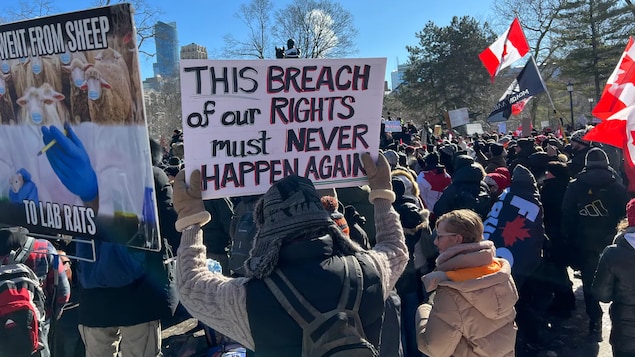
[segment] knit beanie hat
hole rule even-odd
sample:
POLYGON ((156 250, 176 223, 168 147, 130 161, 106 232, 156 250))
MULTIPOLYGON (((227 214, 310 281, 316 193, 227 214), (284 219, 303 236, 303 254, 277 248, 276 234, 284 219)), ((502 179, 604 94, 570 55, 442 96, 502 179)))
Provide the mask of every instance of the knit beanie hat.
POLYGON ((501 167, 497 168, 492 172, 501 174, 506 177, 508 182, 511 182, 511 178, 512 178, 511 174, 508 168, 504 167, 501 167))
POLYGON ((627 203, 626 207, 626 211, 628 222, 628 226, 635 226, 635 198, 633 198, 627 203))
POLYGON ((608 158, 605 152, 599 148, 591 148, 587 153, 585 159, 585 168, 602 168, 607 169, 609 164, 608 158))
POLYGON ((495 188, 492 192, 499 193, 506 189, 510 184, 510 180, 502 174, 493 172, 486 175, 484 181, 490 186, 495 188))
POLYGON ((552 161, 547 164, 547 171, 554 175, 557 178, 567 178, 567 180, 570 176, 569 170, 567 164, 559 161, 552 161))
POLYGON ((393 150, 387 150, 383 153, 389 164, 391 168, 393 168, 397 166, 399 160, 397 152, 393 150))
POLYGON ((322 196, 320 199, 323 206, 330 215, 330 217, 347 236, 351 235, 350 234, 350 230, 347 221, 342 213, 338 211, 339 203, 335 197, 326 195, 328 196, 322 196))
POLYGON ((275 183, 254 206, 254 217, 258 230, 254 238, 253 246, 250 252, 250 256, 245 263, 246 276, 250 278, 262 278, 268 276, 277 266, 280 250, 283 244, 294 241, 295 239, 305 237, 307 232, 322 228, 328 231, 342 254, 350 254, 361 250, 358 245, 346 237, 331 218, 329 213, 325 210, 312 182, 306 178, 295 175, 290 175, 275 183))

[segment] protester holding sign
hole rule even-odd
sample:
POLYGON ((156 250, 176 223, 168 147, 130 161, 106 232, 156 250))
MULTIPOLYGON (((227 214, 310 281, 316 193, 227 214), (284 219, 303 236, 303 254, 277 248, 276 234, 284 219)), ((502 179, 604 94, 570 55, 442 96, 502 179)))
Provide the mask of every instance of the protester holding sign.
POLYGON ((192 315, 216 330, 263 355, 280 356, 299 356, 305 347, 302 337, 303 330, 280 304, 269 289, 270 283, 276 284, 286 278, 309 303, 321 312, 328 312, 336 307, 341 294, 342 282, 350 279, 352 272, 345 271, 346 262, 363 263, 358 276, 363 277, 363 290, 359 290, 356 323, 348 327, 359 332, 369 344, 361 344, 370 349, 378 348, 385 299, 401 274, 408 259, 408 254, 398 216, 390 204, 396 198, 391 189, 389 167, 383 155, 375 163, 367 153, 362 158, 371 189, 370 200, 375 204, 376 245, 372 250, 364 251, 341 232, 324 209, 310 180, 293 175, 276 182, 256 205, 254 214, 258 229, 250 256, 245 264, 246 278, 230 278, 208 271, 205 262, 205 248, 202 242, 201 226, 211 220, 201 201, 201 175, 197 170, 190 176, 189 188, 185 182, 185 171, 178 174, 174 187, 174 204, 179 214, 177 229, 183 232, 177 267, 177 280, 181 301, 192 315))

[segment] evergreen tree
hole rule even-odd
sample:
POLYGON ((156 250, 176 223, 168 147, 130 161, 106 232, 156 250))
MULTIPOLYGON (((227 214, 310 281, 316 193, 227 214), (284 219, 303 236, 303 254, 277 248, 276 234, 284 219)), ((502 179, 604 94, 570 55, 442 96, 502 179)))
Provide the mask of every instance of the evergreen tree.
POLYGON ((488 74, 478 56, 480 52, 489 46, 496 38, 486 22, 482 27, 477 20, 468 16, 453 18, 450 25, 446 27, 440 27, 429 21, 422 30, 415 35, 419 40, 418 46, 407 46, 410 67, 404 74, 404 83, 399 89, 399 98, 409 107, 425 110, 433 118, 443 117, 444 111, 465 107, 474 115, 483 114, 482 120, 489 114, 492 104, 490 98, 493 90, 498 89, 501 94, 504 90, 491 85, 488 74))
POLYGON ((563 21, 563 26, 559 26, 559 39, 566 54, 561 66, 563 76, 571 79, 574 84, 592 84, 596 101, 600 96, 605 82, 612 72, 623 51, 629 36, 633 29, 633 16, 625 3, 619 0, 570 0, 565 3, 559 21, 563 21))

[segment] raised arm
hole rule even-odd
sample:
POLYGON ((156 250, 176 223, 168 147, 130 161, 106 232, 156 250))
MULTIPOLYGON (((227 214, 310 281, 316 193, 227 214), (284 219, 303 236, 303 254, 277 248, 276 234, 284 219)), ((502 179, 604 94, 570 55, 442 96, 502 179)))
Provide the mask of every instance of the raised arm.
POLYGON ((200 172, 196 170, 190 175, 190 186, 186 186, 184 170, 180 172, 175 179, 174 186, 174 206, 178 213, 176 228, 182 233, 180 246, 178 250, 176 278, 180 301, 193 316, 212 328, 233 339, 252 350, 255 346, 248 322, 246 303, 246 290, 244 284, 249 280, 245 278, 234 279, 226 277, 219 273, 212 273, 207 269, 206 258, 206 249, 203 243, 203 235, 200 227, 209 222, 211 217, 204 207, 200 189, 201 185, 200 172))

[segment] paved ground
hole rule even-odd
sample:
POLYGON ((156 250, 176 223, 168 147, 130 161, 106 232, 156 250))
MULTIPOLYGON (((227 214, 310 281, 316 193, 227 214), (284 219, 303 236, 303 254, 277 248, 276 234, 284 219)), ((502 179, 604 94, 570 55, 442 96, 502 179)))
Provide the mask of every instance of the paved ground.
MULTIPOLYGON (((570 319, 565 320, 551 319, 551 329, 543 333, 547 342, 538 348, 531 349, 521 345, 517 352, 517 357, 612 357, 611 347, 608 341, 611 327, 608 311, 609 304, 601 304, 604 311, 603 324, 603 341, 599 342, 589 338, 588 333, 588 318, 585 313, 581 281, 572 277, 574 272, 570 271, 576 297, 576 311, 570 319)), ((166 352, 171 346, 173 353, 165 353, 166 357, 174 356, 187 357, 205 356, 205 339, 197 325, 196 320, 190 319, 180 324, 164 330, 163 335, 166 352), (194 336, 187 336, 194 332, 194 336)))
POLYGON ((573 270, 569 272, 574 285, 574 289, 576 297, 576 309, 572 317, 566 320, 551 319, 551 329, 544 334, 547 341, 540 349, 519 348, 517 352, 517 357, 597 357, 612 357, 612 350, 608 341, 611 327, 608 311, 610 304, 601 304, 604 313, 603 318, 603 341, 599 342, 593 339, 588 336, 588 325, 589 321, 585 312, 582 285, 581 280, 573 277, 573 270))

